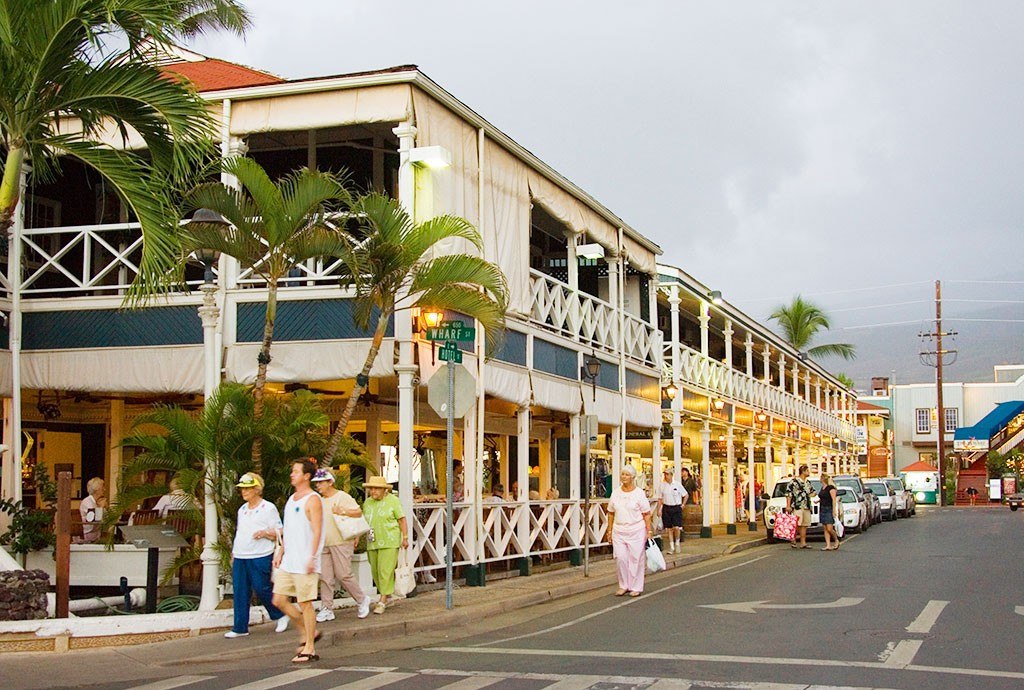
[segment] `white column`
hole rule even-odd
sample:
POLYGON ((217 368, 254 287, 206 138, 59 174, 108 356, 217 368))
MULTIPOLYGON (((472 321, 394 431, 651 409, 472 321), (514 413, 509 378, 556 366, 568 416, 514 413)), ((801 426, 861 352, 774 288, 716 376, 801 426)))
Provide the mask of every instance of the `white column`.
POLYGON ((671 416, 673 451, 674 478, 679 481, 682 462, 681 412, 683 397, 681 382, 682 356, 680 342, 680 305, 679 286, 672 284, 669 289, 670 321, 670 338, 672 373, 672 382, 676 390, 676 397, 671 402, 671 416))
MULTIPOLYGON (((748 498, 747 505, 748 523, 755 524, 755 476, 754 431, 748 431, 746 440, 747 480, 748 484, 747 491, 748 498)), ((765 455, 767 460, 768 453, 767 449, 765 455)), ((767 478, 765 484, 767 487, 767 478)))
POLYGON ((462 456, 464 471, 464 501, 470 504, 470 509, 474 517, 472 526, 463 533, 468 551, 473 554, 475 562, 479 563, 482 557, 484 546, 482 537, 478 533, 482 525, 482 459, 477 453, 477 444, 476 440, 478 423, 476 407, 471 407, 463 419, 463 430, 462 439, 463 443, 462 456))
POLYGON ((794 361, 792 368, 792 393, 795 397, 799 396, 799 366, 797 361, 794 361))
POLYGON ((711 513, 711 501, 718 497, 712 497, 711 486, 710 440, 711 436, 711 430, 709 425, 706 421, 700 433, 702 448, 701 476, 702 486, 701 496, 702 500, 702 536, 710 537, 711 513))
MULTIPOLYGON (((219 530, 215 496, 217 488, 214 481, 214 458, 207 456, 204 460, 204 545, 201 553, 202 571, 202 586, 199 610, 210 611, 216 609, 220 601, 219 580, 220 557, 216 549, 219 530)), ((220 382, 220 360, 216 337, 216 331, 220 313, 216 300, 217 286, 211 283, 204 283, 201 288, 203 295, 203 302, 198 311, 202 323, 204 363, 203 369, 204 387, 204 406, 209 404, 220 382)))
MULTIPOLYGON (((561 498, 576 502, 577 509, 571 512, 570 528, 574 541, 581 533, 581 521, 583 506, 581 499, 582 495, 580 488, 581 480, 581 455, 582 451, 581 442, 581 426, 585 420, 582 414, 570 415, 569 422, 569 494, 561 498)), ((579 537, 579 543, 582 544, 583 540, 579 537)))
POLYGON ((786 391, 786 359, 785 354, 780 352, 778 360, 779 389, 784 392, 786 391))
POLYGON ((611 430, 608 437, 610 441, 610 450, 612 459, 613 487, 617 485, 623 464, 622 446, 619 426, 614 426, 611 430))
POLYGON ((658 274, 655 272, 647 276, 648 282, 648 297, 649 303, 648 307, 649 319, 649 324, 657 330, 657 322, 658 274))
POLYGON ((22 378, 21 363, 23 319, 21 301, 23 239, 26 184, 29 164, 23 163, 19 184, 18 202, 15 209, 8 245, 8 270, 7 275, 11 299, 11 311, 9 317, 9 348, 11 355, 12 383, 12 396, 9 408, 11 429, 9 449, 12 469, 10 476, 10 497, 16 502, 22 500, 22 462, 21 457, 23 450, 22 415, 22 378))
POLYGON ((725 363, 731 370, 733 363, 733 346, 732 339, 734 332, 731 320, 726 319, 723 331, 725 350, 725 363))
POLYGON ((821 381, 819 377, 815 383, 815 405, 820 408, 822 404, 821 387, 821 381))
POLYGON ((752 335, 749 331, 746 336, 744 345, 745 347, 745 361, 746 373, 748 376, 753 377, 753 342, 752 335))
POLYGON ((661 431, 660 427, 652 430, 651 434, 652 438, 652 469, 655 480, 654 479, 655 489, 660 488, 660 485, 663 480, 662 475, 662 458, 660 445, 661 441, 661 431))
POLYGON ((763 371, 763 381, 766 385, 770 384, 770 378, 771 362, 770 357, 771 353, 769 344, 765 344, 762 351, 763 371))
MULTIPOLYGON (((227 159, 246 155, 248 151, 248 145, 244 139, 230 134, 230 127, 232 108, 232 100, 224 99, 222 107, 222 124, 220 149, 221 157, 227 159)), ((222 291, 236 288, 238 284, 239 270, 238 260, 222 253, 219 263, 220 278, 218 282, 222 291)), ((223 185, 236 189, 240 189, 240 184, 236 176, 223 170, 220 175, 220 180, 223 185)))
POLYGON ((709 355, 709 326, 710 318, 708 302, 702 299, 699 303, 699 311, 698 315, 700 330, 700 340, 701 354, 707 358, 709 355))
POLYGON ((810 371, 805 369, 804 388, 804 400, 809 403, 811 402, 811 378, 810 371))
POLYGON ((529 499, 529 445, 530 409, 528 405, 517 409, 516 416, 517 451, 517 471, 515 480, 518 484, 518 494, 512 498, 525 505, 525 509, 520 511, 517 527, 517 536, 525 551, 529 549, 530 518, 529 499))
MULTIPOLYGON (((407 516, 412 514, 413 505, 412 492, 412 469, 414 450, 415 405, 413 381, 419 370, 415 362, 411 315, 406 311, 400 311, 394 315, 394 333, 398 348, 398 363, 395 368, 398 379, 398 419, 399 423, 398 446, 399 470, 399 499, 407 516)), ((410 159, 410 151, 415 146, 416 128, 409 122, 403 122, 393 130, 399 141, 398 200, 410 215, 415 215, 415 171, 410 159)))
POLYGON ((730 427, 727 431, 726 437, 727 449, 726 488, 725 493, 727 497, 725 516, 725 522, 732 524, 736 522, 736 503, 735 499, 736 469, 736 462, 734 440, 734 430, 730 427))

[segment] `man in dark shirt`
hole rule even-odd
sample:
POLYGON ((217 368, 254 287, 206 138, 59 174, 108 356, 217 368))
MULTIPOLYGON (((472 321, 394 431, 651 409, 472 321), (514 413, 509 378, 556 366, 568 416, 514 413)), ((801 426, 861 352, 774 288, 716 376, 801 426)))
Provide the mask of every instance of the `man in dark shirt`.
POLYGON ((682 505, 699 504, 699 492, 697 483, 690 472, 688 468, 681 468, 681 483, 687 494, 687 495, 682 505))

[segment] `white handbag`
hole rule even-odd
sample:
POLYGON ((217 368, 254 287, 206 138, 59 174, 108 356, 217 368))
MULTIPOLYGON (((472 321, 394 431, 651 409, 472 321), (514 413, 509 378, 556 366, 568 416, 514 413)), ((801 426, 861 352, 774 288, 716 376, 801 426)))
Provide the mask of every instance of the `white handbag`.
POLYGON ((844 525, 841 519, 838 516, 834 518, 834 528, 837 535, 841 539, 844 535, 844 525))
POLYGON ((348 540, 357 539, 370 531, 370 527, 364 516, 354 517, 332 514, 339 531, 343 539, 348 540))
POLYGON ((667 566, 664 556, 658 547, 657 542, 653 539, 648 539, 646 550, 646 562, 648 572, 653 573, 666 570, 667 566))
POLYGON ((408 596, 415 589, 416 583, 413 568, 408 562, 406 550, 402 549, 399 553, 399 561, 395 573, 395 584, 394 593, 399 596, 404 597, 408 596))

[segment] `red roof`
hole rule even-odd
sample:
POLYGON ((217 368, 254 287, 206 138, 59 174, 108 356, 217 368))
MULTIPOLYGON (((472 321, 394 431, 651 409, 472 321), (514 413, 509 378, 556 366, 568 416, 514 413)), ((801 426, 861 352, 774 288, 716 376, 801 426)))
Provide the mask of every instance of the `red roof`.
POLYGON ((872 412, 881 412, 888 413, 890 409, 880 406, 876 405, 859 400, 857 400, 857 405, 856 409, 859 411, 872 412))
POLYGON ((274 75, 241 65, 213 58, 196 61, 181 61, 163 65, 161 68, 164 72, 191 82, 199 92, 281 83, 286 80, 274 75))
POLYGON ((902 472, 937 472, 937 467, 923 461, 919 461, 908 466, 899 471, 902 472))

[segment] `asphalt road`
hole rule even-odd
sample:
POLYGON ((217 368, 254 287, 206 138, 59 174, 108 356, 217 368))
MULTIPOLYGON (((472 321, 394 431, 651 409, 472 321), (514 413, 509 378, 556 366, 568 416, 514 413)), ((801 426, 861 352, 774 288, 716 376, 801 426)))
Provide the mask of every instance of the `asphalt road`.
POLYGON ((189 665, 186 659, 177 662, 178 677, 168 678, 167 668, 154 670, 155 683, 82 683, 90 687, 205 690, 290 688, 368 690, 372 688, 542 690, 715 687, 764 688, 844 687, 989 689, 1024 688, 1024 516, 1002 509, 919 509, 917 517, 875 526, 865 534, 846 540, 839 551, 822 553, 820 541, 805 551, 783 545, 768 546, 650 578, 645 596, 635 599, 616 598, 607 593, 590 594, 480 622, 464 629, 325 649, 316 668, 290 669, 278 659, 225 660, 223 664, 189 665))

